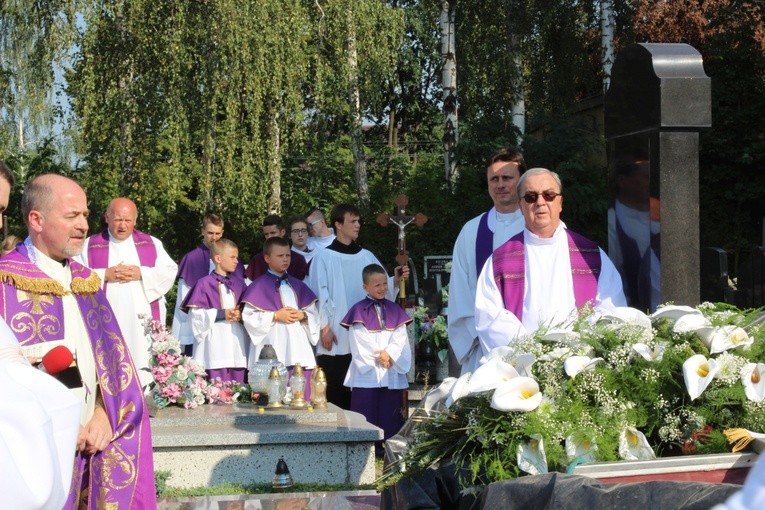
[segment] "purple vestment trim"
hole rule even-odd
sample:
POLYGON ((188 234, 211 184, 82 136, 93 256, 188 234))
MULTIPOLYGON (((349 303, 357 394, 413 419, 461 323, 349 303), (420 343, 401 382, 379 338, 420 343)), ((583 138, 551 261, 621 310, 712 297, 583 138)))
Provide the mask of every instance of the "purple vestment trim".
POLYGON ((493 252, 493 241, 494 233, 488 226, 489 211, 481 216, 477 232, 475 249, 476 261, 476 276, 479 276, 486 262, 493 252))
POLYGON ((111 308, 100 286, 98 277, 89 269, 72 260, 68 261, 72 277, 71 289, 65 289, 30 261, 25 246, 20 245, 0 261, 0 312, 22 344, 29 345, 64 338, 62 290, 73 293, 83 319, 95 357, 98 382, 105 407, 115 438, 103 451, 91 456, 76 455, 72 485, 65 508, 80 508, 97 509, 108 508, 131 509, 156 508, 151 432, 138 375, 111 308))
POLYGON ((238 303, 245 289, 245 282, 234 273, 225 277, 213 272, 197 281, 188 294, 181 305, 181 309, 186 311, 190 308, 217 309, 223 309, 222 300, 222 296, 220 288, 221 283, 233 293, 236 301, 238 303))
MULTIPOLYGON (((502 296, 505 308, 522 321, 525 284, 525 267, 524 232, 522 231, 498 248, 492 255, 494 280, 502 296)), ((596 243, 580 235, 566 229, 576 307, 579 308, 596 297, 598 280, 601 268, 600 251, 596 243)))
MULTIPOLYGON (((109 267, 109 247, 110 237, 108 229, 104 229, 99 233, 91 237, 88 244, 88 261, 91 268, 96 269, 107 269, 109 267)), ((150 235, 134 229, 132 234, 132 238, 140 261, 140 266, 149 267, 154 267, 157 259, 157 252, 156 247, 150 235)), ((158 321, 161 319, 160 312, 159 299, 150 302, 152 319, 158 321)), ((108 284, 104 281, 102 286, 105 292, 108 284)))
POLYGON ((353 305, 346 315, 341 321, 340 324, 347 329, 358 323, 363 325, 369 332, 393 331, 403 324, 408 324, 412 320, 399 305, 387 299, 379 300, 375 300, 367 296, 365 299, 353 305), (379 304, 381 308, 381 314, 377 311, 376 304, 379 304))
MULTIPOLYGON (((248 304, 259 310, 275 312, 284 307, 279 289, 281 282, 277 276, 269 272, 255 279, 246 289, 240 302, 248 304)), ((299 310, 304 310, 318 299, 306 284, 291 275, 287 274, 287 282, 295 293, 299 310)))

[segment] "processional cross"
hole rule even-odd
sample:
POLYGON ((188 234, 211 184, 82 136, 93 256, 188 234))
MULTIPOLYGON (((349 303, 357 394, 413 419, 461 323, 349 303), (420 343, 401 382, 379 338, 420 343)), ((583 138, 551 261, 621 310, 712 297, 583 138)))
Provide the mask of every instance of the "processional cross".
MULTIPOLYGON (((405 210, 408 203, 408 197, 404 194, 400 194, 395 197, 394 203, 396 207, 396 216, 390 216, 386 213, 382 213, 378 215, 376 220, 381 226, 385 227, 392 223, 398 227, 397 248, 397 255, 395 259, 399 266, 406 266, 409 260, 406 249, 406 235, 405 228, 409 225, 413 223, 421 228, 429 219, 424 214, 418 213, 413 216, 407 216, 405 210)), ((406 305, 406 282, 404 278, 399 279, 399 302, 403 309, 406 305)))

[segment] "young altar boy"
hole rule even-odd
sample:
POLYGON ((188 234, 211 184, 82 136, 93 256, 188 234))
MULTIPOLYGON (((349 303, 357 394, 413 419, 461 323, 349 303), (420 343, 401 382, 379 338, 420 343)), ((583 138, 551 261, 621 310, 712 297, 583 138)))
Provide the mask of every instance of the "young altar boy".
POLYGON ((313 348, 318 342, 320 332, 318 322, 317 299, 313 292, 300 280, 287 273, 291 258, 291 249, 287 239, 278 236, 266 239, 263 249, 264 259, 268 267, 267 272, 257 278, 248 286, 241 300, 243 306, 242 315, 243 322, 251 341, 248 366, 252 367, 257 361, 263 346, 270 344, 275 349, 278 360, 288 367, 290 375, 295 364, 299 363, 303 367, 306 379, 305 398, 310 401, 310 382, 312 372, 316 365, 313 348))
POLYGON ((367 294, 366 298, 352 306, 340 324, 349 330, 349 338, 352 360, 344 382, 345 386, 352 388, 351 410, 363 414, 369 422, 383 429, 385 439, 395 435, 404 423, 403 408, 403 390, 408 388, 407 373, 411 367, 412 357, 406 326, 412 319, 395 303, 385 298, 388 291, 388 277, 384 269, 375 263, 364 267, 362 274, 363 288, 367 294))
POLYGON ((238 263, 238 246, 228 239, 220 239, 211 246, 212 260, 215 266, 213 272, 197 281, 182 304, 182 309, 188 313, 194 338, 194 359, 203 365, 210 379, 219 378, 223 381, 245 382, 248 340, 247 335, 241 323, 241 312, 238 306, 239 301, 245 289, 244 280, 235 273, 238 263))

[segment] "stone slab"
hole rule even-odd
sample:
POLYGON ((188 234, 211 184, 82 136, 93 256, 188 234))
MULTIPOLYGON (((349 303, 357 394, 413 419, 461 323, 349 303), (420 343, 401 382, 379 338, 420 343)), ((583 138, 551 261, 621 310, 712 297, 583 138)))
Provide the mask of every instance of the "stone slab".
POLYGON ((204 406, 191 410, 165 408, 159 411, 152 421, 155 469, 170 471, 169 485, 179 487, 211 486, 227 482, 245 484, 272 481, 276 464, 280 457, 284 457, 296 481, 323 483, 372 483, 375 477, 374 454, 374 442, 382 439, 382 430, 368 423, 361 414, 342 410, 330 404, 329 409, 319 412, 285 410, 271 410, 261 413, 253 405, 204 406))
POLYGON ((376 510, 380 508, 380 495, 374 491, 316 492, 228 496, 214 496, 191 498, 161 499, 158 504, 158 510, 208 510, 212 508, 223 510, 259 509, 296 508, 308 508, 316 510, 376 510))

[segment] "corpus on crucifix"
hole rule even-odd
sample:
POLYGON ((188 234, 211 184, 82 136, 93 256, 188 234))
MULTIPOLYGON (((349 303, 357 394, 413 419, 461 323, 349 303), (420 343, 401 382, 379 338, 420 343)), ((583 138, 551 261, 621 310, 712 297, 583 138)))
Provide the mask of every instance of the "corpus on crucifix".
MULTIPOLYGON (((397 213, 393 216, 383 213, 379 214, 376 220, 379 225, 385 227, 392 223, 398 227, 397 246, 397 252, 396 261, 400 266, 405 267, 408 263, 409 258, 406 249, 406 233, 405 228, 413 223, 418 227, 422 227, 429 219, 424 214, 418 213, 413 216, 408 216, 405 209, 408 204, 408 197, 404 194, 398 194, 394 201, 397 213)), ((403 308, 406 304, 406 281, 402 277, 399 282, 399 303, 403 308)))

